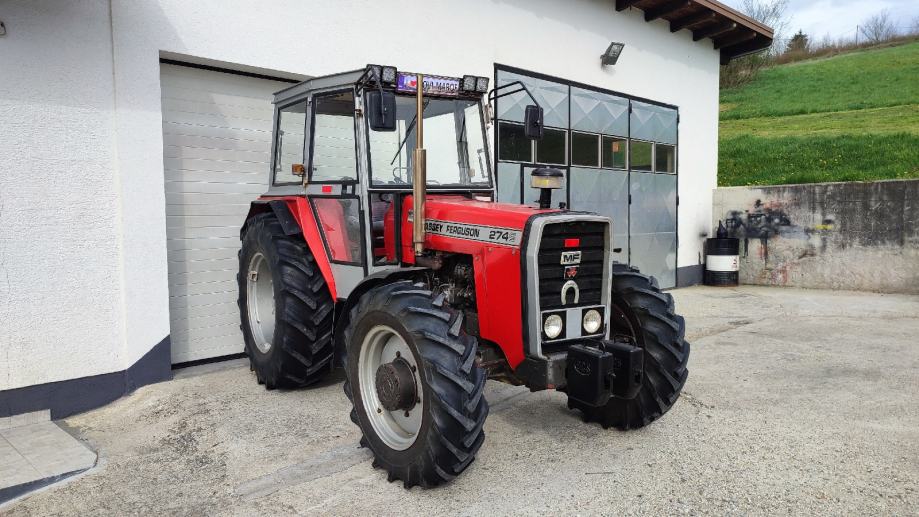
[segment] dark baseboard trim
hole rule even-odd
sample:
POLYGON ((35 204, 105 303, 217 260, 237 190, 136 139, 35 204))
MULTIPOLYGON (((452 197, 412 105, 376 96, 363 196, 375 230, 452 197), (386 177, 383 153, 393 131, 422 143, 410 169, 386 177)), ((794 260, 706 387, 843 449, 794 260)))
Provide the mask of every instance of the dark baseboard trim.
POLYGON ((100 407, 132 392, 142 386, 172 379, 170 338, 168 335, 135 363, 126 370, 80 378, 0 391, 0 417, 50 409, 52 419, 59 419, 100 407))
POLYGON ((677 280, 678 278, 677 287, 680 288, 701 284, 703 280, 704 269, 704 265, 694 265, 692 266, 680 267, 677 271, 677 280))

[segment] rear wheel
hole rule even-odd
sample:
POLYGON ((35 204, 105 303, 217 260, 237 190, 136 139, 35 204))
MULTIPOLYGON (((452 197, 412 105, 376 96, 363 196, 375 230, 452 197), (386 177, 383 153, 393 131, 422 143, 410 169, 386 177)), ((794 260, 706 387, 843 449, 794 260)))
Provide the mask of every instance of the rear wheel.
POLYGON ((363 432, 362 445, 369 447, 374 455, 374 467, 386 469, 389 481, 402 480, 406 489, 416 485, 431 487, 451 480, 468 467, 484 440, 483 425, 489 408, 483 395, 486 377, 484 370, 475 364, 477 344, 475 338, 462 331, 462 314, 447 306, 442 295, 436 296, 422 285, 403 281, 375 288, 364 294, 350 315, 350 321, 345 333, 347 379, 343 390, 354 405, 350 416, 363 432))
POLYGON ((683 317, 675 314, 672 295, 661 292, 655 278, 640 274, 638 269, 622 264, 614 264, 612 283, 612 299, 610 319, 611 338, 619 336, 628 338, 644 349, 644 366, 642 387, 637 395, 632 399, 611 398, 606 405, 599 407, 587 407, 584 411, 585 420, 598 422, 605 428, 612 427, 625 430, 643 427, 665 414, 677 400, 688 376, 687 365, 690 347, 685 338, 685 322, 683 317))
POLYGON ((328 288, 311 252, 303 240, 286 235, 272 214, 258 214, 248 222, 239 254, 239 305, 246 352, 259 383, 265 385, 267 389, 300 387, 317 382, 330 371, 333 356, 332 331, 333 303, 328 288))

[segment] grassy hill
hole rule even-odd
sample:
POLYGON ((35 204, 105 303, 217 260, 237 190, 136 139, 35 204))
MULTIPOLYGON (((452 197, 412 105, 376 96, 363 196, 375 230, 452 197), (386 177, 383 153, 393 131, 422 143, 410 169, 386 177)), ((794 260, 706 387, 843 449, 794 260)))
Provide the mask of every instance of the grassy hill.
POLYGON ((750 85, 721 91, 719 186, 756 185, 862 180, 919 178, 919 41, 899 46, 853 52, 833 57, 781 65, 765 70, 750 85))

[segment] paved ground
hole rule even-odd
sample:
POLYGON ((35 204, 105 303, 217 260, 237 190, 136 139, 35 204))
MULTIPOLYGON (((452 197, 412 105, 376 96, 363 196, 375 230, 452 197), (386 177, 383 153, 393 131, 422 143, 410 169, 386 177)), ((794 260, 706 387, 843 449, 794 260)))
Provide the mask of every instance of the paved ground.
POLYGON ((58 480, 64 476, 91 468, 95 465, 97 456, 80 441, 50 420, 50 410, 21 414, 11 417, 0 418, 0 502, 6 501, 41 486, 58 480))
POLYGON ((52 486, 0 509, 9 515, 252 514, 466 514, 470 515, 567 513, 642 514, 708 513, 727 514, 916 514, 919 509, 919 297, 752 287, 721 289, 698 287, 674 292, 680 310, 686 315, 693 347, 688 384, 678 404, 662 419, 644 430, 624 433, 584 424, 566 409, 563 395, 552 392, 532 393, 492 382, 486 393, 493 409, 486 425, 487 439, 475 463, 455 482, 441 489, 406 491, 372 468, 365 452, 357 448, 358 432, 347 417, 348 404, 337 381, 302 392, 264 392, 243 363, 182 372, 174 381, 145 388, 109 406, 65 421, 99 451, 100 465, 70 481, 52 486))

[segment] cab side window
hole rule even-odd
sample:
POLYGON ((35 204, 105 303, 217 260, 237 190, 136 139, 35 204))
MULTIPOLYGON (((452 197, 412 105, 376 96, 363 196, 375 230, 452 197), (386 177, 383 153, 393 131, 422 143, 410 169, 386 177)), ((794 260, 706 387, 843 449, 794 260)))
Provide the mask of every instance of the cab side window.
POLYGON ((302 164, 304 147, 306 115, 306 100, 280 109, 278 113, 277 149, 274 167, 275 179, 275 184, 298 183, 302 180, 292 172, 292 165, 297 164, 302 164))
POLYGON ((325 183, 330 182, 348 182, 357 180, 357 170, 355 140, 354 107, 354 93, 349 91, 314 96, 313 129, 313 138, 311 158, 311 182, 325 183))

